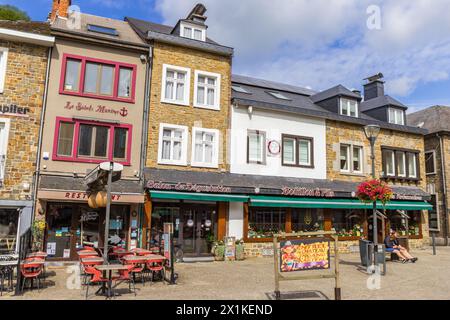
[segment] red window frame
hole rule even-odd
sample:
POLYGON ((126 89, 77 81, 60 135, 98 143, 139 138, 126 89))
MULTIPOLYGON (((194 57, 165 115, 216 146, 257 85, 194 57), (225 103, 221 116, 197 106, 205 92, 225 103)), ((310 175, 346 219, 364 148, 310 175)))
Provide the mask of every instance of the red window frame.
POLYGON ((57 161, 65 161, 87 163, 100 163, 106 161, 113 161, 114 131, 115 128, 124 128, 128 130, 126 153, 126 160, 120 162, 122 165, 129 166, 131 165, 131 154, 132 132, 132 125, 126 124, 120 124, 76 119, 72 118, 56 117, 56 122, 54 139, 52 160, 57 161), (82 156, 78 156, 78 146, 80 126, 82 124, 83 124, 109 127, 108 149, 107 158, 101 159, 86 158, 82 156), (74 131, 72 147, 72 156, 64 156, 58 155, 58 139, 61 122, 70 123, 74 123, 74 131))
POLYGON ((136 75, 137 65, 134 64, 130 64, 114 61, 105 60, 70 54, 64 54, 62 61, 59 94, 92 98, 105 100, 135 103, 136 75), (97 63, 107 65, 114 66, 113 96, 109 96, 87 93, 84 92, 84 86, 86 66, 87 62, 97 63), (81 62, 81 67, 79 80, 78 91, 73 91, 65 90, 64 86, 66 73, 67 61, 68 59, 73 60, 77 60, 81 62), (132 86, 130 98, 119 97, 118 94, 120 67, 132 69, 132 75, 131 84, 132 86))

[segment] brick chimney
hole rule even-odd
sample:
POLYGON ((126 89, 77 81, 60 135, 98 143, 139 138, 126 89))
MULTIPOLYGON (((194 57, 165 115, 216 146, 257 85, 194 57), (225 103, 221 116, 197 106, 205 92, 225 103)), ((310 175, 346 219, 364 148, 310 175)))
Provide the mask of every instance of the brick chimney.
POLYGON ((53 22, 56 18, 58 16, 67 18, 68 16, 68 9, 71 5, 72 1, 70 0, 53 0, 52 10, 49 17, 50 21, 53 22))
POLYGON ((365 79, 363 79, 368 81, 367 83, 363 85, 364 89, 364 99, 365 101, 379 97, 380 97, 385 95, 384 90, 384 81, 380 80, 384 77, 382 73, 379 73, 375 75, 365 79))

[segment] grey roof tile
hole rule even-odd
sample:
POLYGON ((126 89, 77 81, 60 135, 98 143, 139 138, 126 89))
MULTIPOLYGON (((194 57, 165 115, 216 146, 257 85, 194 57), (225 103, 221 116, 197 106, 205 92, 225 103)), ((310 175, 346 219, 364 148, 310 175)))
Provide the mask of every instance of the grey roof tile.
POLYGON ((422 127, 429 130, 429 133, 434 133, 444 131, 450 132, 450 106, 441 106, 434 106, 412 113, 407 115, 407 120, 410 125, 417 126, 421 125, 423 123, 422 127))
POLYGON ((360 100, 363 98, 360 95, 353 92, 348 89, 342 85, 339 84, 339 85, 315 94, 310 97, 312 101, 316 103, 322 101, 326 100, 333 97, 340 96, 344 96, 354 98, 360 100))
POLYGON ((362 112, 374 109, 381 107, 390 105, 404 109, 405 109, 409 108, 397 100, 393 98, 388 95, 384 95, 386 96, 382 96, 365 101, 361 102, 360 107, 360 109, 362 112))
POLYGON ((234 83, 243 84, 265 88, 273 90, 278 90, 300 94, 309 96, 316 93, 315 91, 305 88, 287 84, 261 79, 251 77, 247 76, 232 74, 232 82, 234 83))

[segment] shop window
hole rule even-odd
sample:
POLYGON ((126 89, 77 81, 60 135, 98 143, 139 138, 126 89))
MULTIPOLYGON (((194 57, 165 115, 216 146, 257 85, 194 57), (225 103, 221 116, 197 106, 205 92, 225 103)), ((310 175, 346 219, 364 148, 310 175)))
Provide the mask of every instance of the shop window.
POLYGON ((122 63, 111 61, 102 60, 79 56, 65 54, 63 57, 63 62, 61 78, 60 93, 95 98, 119 101, 134 103, 135 91, 136 65, 122 63))
POLYGON ((266 152, 265 148, 266 140, 266 136, 265 132, 257 130, 248 130, 247 141, 247 163, 260 164, 265 164, 266 160, 266 152))
POLYGON ((272 208, 250 208, 249 212, 248 223, 248 231, 247 236, 249 239, 266 238, 270 238, 274 234, 285 231, 286 216, 286 212, 284 209, 272 208))
POLYGON ((0 254, 5 254, 14 252, 16 248, 16 241, 18 226, 19 213, 16 208, 10 209, 6 209, 2 208, 0 211, 0 254))
POLYGON ((104 123, 100 124, 87 121, 62 118, 57 118, 53 158, 54 160, 99 163, 108 160, 113 160, 129 166, 131 154, 131 134, 132 126, 123 124, 112 124, 104 123))
POLYGON ((351 145, 347 144, 341 144, 340 149, 340 167, 342 172, 355 173, 362 173, 363 169, 362 167, 363 163, 362 159, 363 157, 363 148, 360 146, 351 145))
POLYGON ((419 152, 413 150, 409 151, 393 149, 389 148, 382 148, 382 162, 385 179, 389 177, 394 178, 417 180, 419 177, 419 164, 418 160, 419 156, 419 152))
POLYGON ((191 165, 193 166, 218 168, 218 147, 219 131, 214 129, 210 129, 198 128, 194 127, 193 129, 192 137, 193 141, 192 142, 192 158, 191 165))
POLYGON ((168 65, 164 64, 163 67, 162 92, 161 99, 162 102, 169 103, 185 105, 189 105, 190 81, 190 69, 176 66, 168 65))
POLYGON ((314 166, 313 161, 313 138, 296 136, 286 135, 282 135, 282 166, 289 166, 306 167, 311 168, 314 166))
POLYGON ((162 164, 179 165, 187 165, 187 141, 188 129, 186 126, 182 126, 160 123, 160 129, 158 150, 158 163, 162 164))
POLYGON ((390 229, 397 231, 400 236, 411 236, 418 237, 422 234, 420 233, 421 223, 421 211, 388 211, 386 215, 388 216, 390 224, 390 229))
POLYGON ((361 237, 363 233, 362 225, 363 219, 363 211, 347 210, 334 210, 332 214, 332 230, 336 232, 339 237, 361 237))
POLYGON ((174 228, 174 234, 173 236, 175 240, 178 240, 179 235, 180 223, 180 207, 160 206, 154 206, 152 214, 152 228, 151 237, 150 241, 151 245, 155 245, 159 244, 161 239, 159 239, 160 235, 164 230, 164 223, 172 223, 174 228))
POLYGON ((324 231, 324 217, 322 209, 293 209, 291 215, 291 226, 292 232, 305 232, 324 231))
POLYGON ((425 162, 426 174, 436 174, 436 153, 433 149, 433 151, 429 151, 425 152, 425 162))
POLYGON ((10 119, 2 118, 0 118, 0 182, 4 180, 5 176, 6 161, 7 155, 8 140, 10 123, 10 119))
POLYGON ((195 70, 195 81, 194 104, 195 107, 211 109, 216 110, 220 110, 220 84, 221 78, 220 74, 201 71, 195 70))

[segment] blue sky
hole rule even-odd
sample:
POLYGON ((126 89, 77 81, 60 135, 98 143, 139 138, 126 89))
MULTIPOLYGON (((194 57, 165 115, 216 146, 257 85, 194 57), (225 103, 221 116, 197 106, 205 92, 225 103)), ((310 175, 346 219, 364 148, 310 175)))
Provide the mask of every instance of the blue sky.
MULTIPOLYGON (((365 77, 383 71, 386 83, 386 92, 409 106, 411 111, 435 104, 450 105, 450 0, 286 0, 279 1, 267 0, 202 0, 207 8, 208 35, 216 41, 235 48, 233 72, 308 87, 320 91, 340 83, 350 88, 361 89, 365 77)), ((118 19, 129 16, 172 25, 180 18, 184 18, 198 0, 73 0, 73 4, 80 6, 82 12, 105 16, 118 19)), ((52 0, 0 0, 0 4, 13 4, 26 11, 35 20, 45 20, 50 9, 52 0)))

